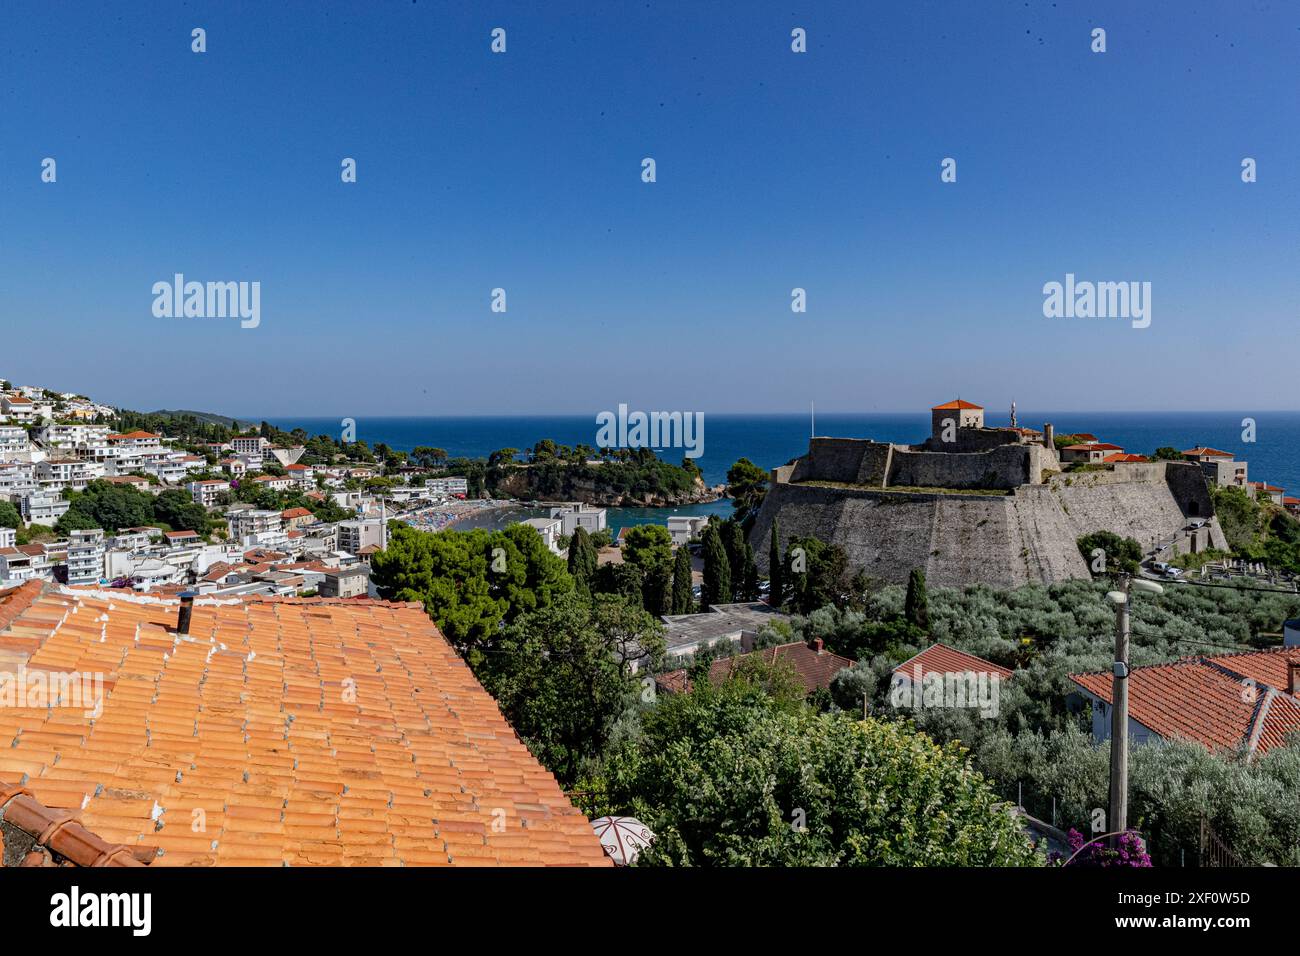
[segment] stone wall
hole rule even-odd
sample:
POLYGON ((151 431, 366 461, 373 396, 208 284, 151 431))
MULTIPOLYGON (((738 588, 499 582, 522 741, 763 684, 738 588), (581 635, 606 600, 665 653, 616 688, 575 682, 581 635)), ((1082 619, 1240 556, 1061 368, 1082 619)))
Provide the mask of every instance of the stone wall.
POLYGON ((1003 445, 984 452, 961 453, 895 450, 888 482, 889 486, 985 489, 1012 489, 1038 480, 1038 472, 1032 468, 1032 447, 1020 445, 1003 445))
MULTIPOLYGON (((1048 484, 1023 484, 1007 495, 988 495, 899 492, 869 487, 832 488, 779 482, 771 487, 749 538, 761 567, 766 570, 771 524, 777 519, 783 552, 790 537, 812 536, 844 548, 851 566, 879 579, 902 583, 914 567, 921 567, 935 586, 963 586, 979 582, 1006 589, 1031 582, 1050 582, 1090 576, 1076 545, 1079 536, 1103 529, 1138 540, 1145 549, 1179 531, 1195 510, 1201 518, 1212 516, 1212 502, 1196 464, 1156 463, 1119 466, 1114 470, 1056 476, 1048 484)), ((894 447, 891 480, 906 475, 910 486, 925 476, 926 458, 958 459, 966 456, 933 456, 894 447)), ((1222 534, 1213 520, 1208 533, 1213 546, 1222 547, 1222 534)))

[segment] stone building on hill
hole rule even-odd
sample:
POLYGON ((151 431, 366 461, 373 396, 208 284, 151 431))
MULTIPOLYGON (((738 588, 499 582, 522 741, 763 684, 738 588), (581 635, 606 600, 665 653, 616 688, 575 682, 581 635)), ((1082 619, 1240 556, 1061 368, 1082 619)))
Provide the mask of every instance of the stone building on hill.
POLYGON ((852 567, 884 581, 903 582, 913 568, 923 568, 930 582, 941 587, 985 583, 998 587, 1090 577, 1076 543, 1080 536, 1104 529, 1136 540, 1147 550, 1177 539, 1191 518, 1206 519, 1208 532, 1187 546, 1227 548, 1200 465, 1191 462, 1101 461, 1094 470, 1064 473, 1050 422, 1039 432, 1022 427, 986 427, 982 407, 959 399, 932 408, 932 435, 912 445, 853 438, 812 437, 807 455, 772 471, 771 484, 749 538, 764 571, 771 525, 778 520, 783 549, 791 536, 811 536, 844 549, 852 567))

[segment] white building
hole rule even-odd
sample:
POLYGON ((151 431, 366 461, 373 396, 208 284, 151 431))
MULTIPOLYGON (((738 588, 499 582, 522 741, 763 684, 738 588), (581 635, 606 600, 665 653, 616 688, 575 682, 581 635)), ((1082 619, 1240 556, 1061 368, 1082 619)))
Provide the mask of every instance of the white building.
POLYGON ((449 496, 466 496, 468 492, 467 478, 463 477, 441 477, 428 479, 423 486, 429 494, 449 496))
POLYGON ((234 540, 242 540, 248 536, 268 532, 277 532, 282 530, 282 512, 277 510, 247 509, 228 513, 227 520, 230 537, 234 540))
POLYGON ((0 426, 0 461, 15 461, 30 452, 30 444, 27 431, 19 426, 0 426))
POLYGON ((19 395, 5 395, 0 400, 0 410, 10 422, 24 423, 36 421, 38 416, 34 405, 30 398, 19 395))
POLYGON ((228 491, 230 486, 227 482, 216 480, 189 482, 188 489, 194 501, 206 507, 213 507, 217 502, 220 495, 228 491))
POLYGON ((580 503, 571 505, 552 508, 550 512, 550 517, 561 519, 563 536, 571 536, 580 526, 590 534, 606 529, 606 512, 605 508, 599 508, 580 503))
POLYGON ((708 516, 670 516, 667 520, 667 527, 674 546, 687 546, 692 539, 702 534, 708 522, 708 516))
POLYGON ((556 518, 526 518, 522 523, 537 530, 547 548, 557 555, 562 553, 559 544, 559 538, 561 534, 562 522, 556 518))
POLYGON ((237 455, 250 455, 257 456, 260 460, 271 447, 271 442, 264 437, 259 436, 255 437, 238 437, 231 440, 232 451, 237 455))
POLYGON ((72 585, 98 583, 104 576, 105 560, 104 533, 101 529, 72 531, 67 544, 68 583, 72 585))
POLYGON ((92 481, 103 476, 104 472, 103 466, 97 463, 74 458, 49 458, 36 465, 36 475, 39 482, 49 490, 61 490, 66 488, 81 491, 92 481))
POLYGON ((365 547, 372 546, 383 548, 386 544, 385 526, 380 519, 358 519, 338 522, 338 549, 357 555, 365 547))
POLYGON ((24 521, 29 524, 40 524, 48 526, 53 526, 61 516, 67 512, 71 503, 59 494, 46 494, 36 493, 23 496, 20 500, 20 508, 24 521))

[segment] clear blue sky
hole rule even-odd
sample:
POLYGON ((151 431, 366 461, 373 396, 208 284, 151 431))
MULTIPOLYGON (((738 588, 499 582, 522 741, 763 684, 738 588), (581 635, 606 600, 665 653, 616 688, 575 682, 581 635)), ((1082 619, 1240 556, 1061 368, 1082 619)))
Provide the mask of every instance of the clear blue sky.
POLYGON ((993 408, 1108 409, 1294 409, 1300 335, 1300 4, 1239 2, 699 2, 50 3, 6 0, 0 30, 0 374, 137 408, 188 407, 249 416, 591 412, 618 407, 721 411, 918 409, 960 394, 993 408), (1044 319, 1041 286, 1070 272, 1082 279, 1151 281, 1153 324, 1141 331, 1120 320, 1044 319), (150 286, 179 272, 191 279, 261 281, 261 327, 242 330, 234 320, 154 318, 150 286), (340 183, 341 158, 358 159, 359 183, 340 183), (508 53, 489 53, 489 31, 508 30, 508 53), (807 288, 809 312, 791 313, 790 289, 807 288), (808 29, 808 54, 789 51, 794 26, 808 29), (942 158, 958 159, 957 184, 939 182, 942 158), (507 289, 508 313, 489 311, 490 289, 507 289), (1106 28, 1108 53, 1089 52, 1092 27, 1106 28), (190 52, 190 29, 207 29, 208 53, 190 52), (39 182, 44 156, 57 158, 58 183, 39 182), (1244 156, 1258 160, 1258 183, 1239 181, 1244 156), (639 181, 644 156, 657 159, 658 183, 639 181))

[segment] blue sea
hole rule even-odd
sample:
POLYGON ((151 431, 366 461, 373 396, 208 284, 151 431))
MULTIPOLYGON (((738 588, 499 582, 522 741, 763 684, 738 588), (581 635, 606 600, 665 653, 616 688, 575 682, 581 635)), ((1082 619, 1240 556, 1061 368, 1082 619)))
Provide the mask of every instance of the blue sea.
MULTIPOLYGON (((1147 454, 1166 444, 1181 449, 1204 445, 1230 452, 1249 463, 1249 478, 1279 485, 1300 496, 1300 412, 1018 412, 1019 425, 1038 429, 1050 421, 1058 433, 1088 432, 1135 453, 1147 454), (1255 420, 1254 442, 1243 441, 1243 420, 1255 420)), ((502 447, 526 449, 544 437, 565 445, 597 445, 595 416, 488 416, 482 417, 377 417, 356 419, 356 437, 372 446, 382 442, 401 452, 422 445, 445 448, 452 456, 483 457, 502 447)), ((811 428, 809 415, 705 415, 703 455, 696 459, 708 484, 724 483, 728 468, 742 456, 767 470, 806 452, 811 428)), ((905 443, 922 441, 930 432, 929 410, 915 414, 817 414, 816 433, 820 436, 853 437, 905 443)), ((668 509, 611 509, 610 526, 663 520, 665 514, 729 513, 729 501, 710 505, 668 509)), ((340 418, 289 418, 267 418, 279 428, 340 437, 340 418)), ((1008 425, 1007 415, 988 412, 986 422, 991 426, 1008 425)), ((665 460, 680 463, 682 452, 669 449, 660 453, 665 460)))

